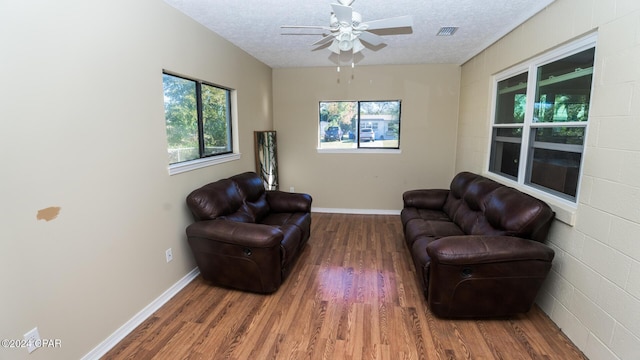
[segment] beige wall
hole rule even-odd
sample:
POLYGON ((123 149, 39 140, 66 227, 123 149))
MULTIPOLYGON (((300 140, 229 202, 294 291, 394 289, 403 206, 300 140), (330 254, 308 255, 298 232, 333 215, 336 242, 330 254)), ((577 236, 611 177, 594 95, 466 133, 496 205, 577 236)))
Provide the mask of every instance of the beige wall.
POLYGON ((309 192, 314 198, 314 208, 365 211, 379 210, 398 211, 402 206, 402 191, 420 187, 447 187, 453 174, 458 110, 460 67, 456 65, 413 65, 409 66, 356 66, 353 71, 354 79, 350 80, 351 68, 338 73, 335 68, 273 69, 274 126, 278 133, 278 151, 281 189, 287 190, 293 186, 296 191, 309 192), (401 154, 342 153, 336 154, 318 153, 318 103, 324 100, 397 100, 401 100, 401 154))
POLYGON ((184 198, 191 189, 210 181, 253 168, 253 129, 272 128, 271 69, 190 20, 160 0, 103 0, 99 1, 0 1, 1 84, 0 89, 2 167, 0 185, 0 339, 21 339, 23 334, 37 325, 42 338, 62 340, 62 348, 37 350, 29 356, 26 349, 0 349, 0 359, 80 359, 195 267, 183 232, 190 220, 184 198), (162 68, 237 89, 240 160, 173 176, 168 176, 161 76, 162 68), (51 221, 36 220, 39 209, 61 207, 59 215, 51 221), (174 261, 165 262, 165 249, 173 248, 174 261))
POLYGON ((502 70, 584 34, 597 30, 598 38, 593 93, 582 189, 575 215, 575 227, 556 221, 549 239, 556 252, 552 273, 538 302, 567 335, 592 359, 637 359, 640 346, 640 192, 640 32, 640 2, 636 0, 558 0, 549 7, 471 60, 462 67, 461 95, 456 170, 485 171, 487 160, 492 75, 502 70))
POLYGON ((402 191, 416 187, 446 187, 454 173, 461 170, 483 171, 487 160, 491 75, 587 32, 598 29, 597 61, 584 181, 574 227, 556 222, 550 239, 557 255, 551 276, 538 303, 591 359, 633 359, 640 345, 640 248, 636 239, 640 233, 640 110, 640 3, 634 0, 560 0, 463 66, 431 65, 356 67, 354 80, 349 84, 347 71, 338 85, 335 68, 277 69, 273 71, 158 0, 65 1, 0 2, 1 85, 0 89, 2 169, 0 245, 0 338, 16 339, 37 325, 43 338, 62 339, 62 349, 40 349, 28 356, 25 349, 0 349, 0 359, 68 359, 82 357, 195 267, 183 233, 190 219, 184 205, 184 195, 200 184, 253 168, 253 130, 276 128, 278 134, 281 188, 312 193, 315 207, 338 209, 398 210, 402 191), (173 176, 167 174, 161 75, 162 68, 237 89, 240 160, 173 176), (401 154, 319 154, 316 150, 319 100, 402 99, 401 154), (61 212, 53 221, 37 220, 38 210, 58 206, 61 212), (173 247, 174 261, 166 264, 163 251, 173 247))

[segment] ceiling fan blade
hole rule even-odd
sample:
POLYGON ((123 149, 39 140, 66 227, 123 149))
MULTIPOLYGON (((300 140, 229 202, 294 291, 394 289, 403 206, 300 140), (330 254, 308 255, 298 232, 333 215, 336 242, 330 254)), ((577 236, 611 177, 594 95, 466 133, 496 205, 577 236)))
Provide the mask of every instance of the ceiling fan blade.
POLYGON ((311 29, 316 29, 331 30, 331 28, 324 26, 307 26, 289 25, 282 25, 281 28, 292 28, 311 29))
POLYGON ((359 34, 359 38, 364 41, 374 46, 376 46, 380 45, 384 43, 384 39, 381 37, 375 34, 365 31, 363 31, 363 32, 359 34))
POLYGON ((367 26, 366 30, 373 30, 390 28, 411 27, 413 26, 413 20, 411 15, 405 15, 407 16, 402 16, 371 21, 365 22, 366 26, 367 26))
POLYGON ((353 24, 352 23, 352 9, 351 7, 338 4, 333 3, 335 4, 331 4, 334 13, 336 17, 340 23, 345 23, 349 25, 353 24))
POLYGON ((335 39, 335 36, 331 34, 324 37, 318 41, 313 43, 312 46, 321 45, 325 44, 335 39))

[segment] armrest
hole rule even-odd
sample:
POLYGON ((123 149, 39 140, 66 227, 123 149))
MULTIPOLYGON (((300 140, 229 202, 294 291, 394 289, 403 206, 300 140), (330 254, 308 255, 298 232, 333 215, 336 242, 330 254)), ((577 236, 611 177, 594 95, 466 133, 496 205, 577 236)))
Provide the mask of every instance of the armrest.
POLYGON ((404 207, 412 207, 424 209, 440 210, 443 207, 449 193, 449 190, 443 189, 420 189, 416 190, 411 190, 403 193, 403 197, 404 207))
POLYGON ((286 192, 276 190, 266 191, 266 198, 271 211, 276 212, 310 212, 312 200, 311 196, 307 194, 286 192))
POLYGON ((508 236, 496 236, 471 235, 467 236, 454 236, 441 238, 427 245, 427 252, 433 263, 453 265, 478 264, 508 261, 529 260, 534 260, 551 261, 554 256, 554 251, 549 247, 542 243, 526 239, 508 236))
POLYGON ((229 220, 216 219, 216 220, 199 221, 192 224, 187 227, 186 232, 188 237, 196 237, 248 247, 271 247, 279 245, 282 241, 284 236, 280 229, 272 226, 260 224, 229 221, 229 220))

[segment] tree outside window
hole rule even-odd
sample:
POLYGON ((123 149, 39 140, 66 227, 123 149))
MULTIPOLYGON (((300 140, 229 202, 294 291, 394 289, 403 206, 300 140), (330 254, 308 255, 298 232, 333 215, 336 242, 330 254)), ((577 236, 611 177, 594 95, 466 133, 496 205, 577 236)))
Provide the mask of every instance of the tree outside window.
POLYGON ((166 130, 167 135, 169 164, 173 164, 232 152, 231 131, 230 100, 230 91, 210 84, 170 74, 164 73, 163 78, 166 130))
POLYGON ((566 200, 576 202, 579 188, 586 132, 588 124, 595 52, 595 40, 586 39, 581 41, 565 50, 564 54, 553 53, 547 60, 544 56, 525 65, 521 73, 512 76, 514 70, 508 70, 509 75, 497 76, 493 125, 492 130, 489 171, 566 200))

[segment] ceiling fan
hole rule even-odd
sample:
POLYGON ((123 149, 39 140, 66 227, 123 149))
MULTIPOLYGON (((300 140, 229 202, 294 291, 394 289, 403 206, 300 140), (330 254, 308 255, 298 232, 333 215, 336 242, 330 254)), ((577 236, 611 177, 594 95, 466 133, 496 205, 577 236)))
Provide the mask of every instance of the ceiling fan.
POLYGON ((330 17, 330 26, 306 26, 284 25, 280 28, 294 28, 321 29, 330 31, 330 34, 325 36, 318 41, 312 44, 312 46, 321 46, 332 42, 328 49, 337 54, 350 51, 354 54, 359 52, 365 48, 361 40, 373 46, 377 46, 384 43, 384 38, 369 31, 376 30, 396 28, 412 27, 413 21, 410 15, 363 22, 361 14, 353 10, 351 5, 355 0, 336 0, 340 3, 332 3, 331 6, 333 10, 330 17))

